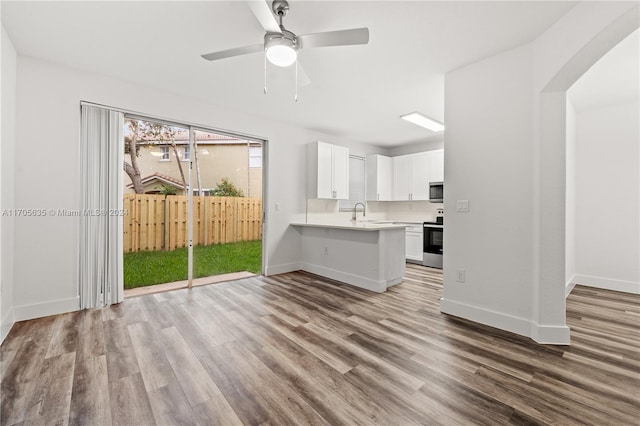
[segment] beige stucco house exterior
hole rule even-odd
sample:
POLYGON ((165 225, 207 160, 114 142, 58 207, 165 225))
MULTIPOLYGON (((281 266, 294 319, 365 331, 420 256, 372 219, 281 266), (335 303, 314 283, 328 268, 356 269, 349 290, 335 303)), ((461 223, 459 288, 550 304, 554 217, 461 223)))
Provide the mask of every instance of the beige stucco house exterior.
MULTIPOLYGON (((196 156, 189 151, 189 135, 187 129, 176 133, 174 138, 176 146, 175 152, 170 142, 161 140, 144 140, 138 144, 139 155, 137 159, 146 193, 161 193, 164 187, 169 187, 175 190, 177 195, 186 194, 187 185, 183 183, 180 171, 180 163, 187 183, 189 179, 189 162, 193 160, 192 178, 196 196, 198 192, 196 157, 199 168, 202 195, 207 195, 225 177, 242 191, 246 197, 262 198, 262 145, 256 142, 239 139, 228 136, 195 131, 196 156)), ((130 177, 124 173, 125 193, 134 193, 130 177)), ((124 161, 129 161, 128 153, 124 161)))

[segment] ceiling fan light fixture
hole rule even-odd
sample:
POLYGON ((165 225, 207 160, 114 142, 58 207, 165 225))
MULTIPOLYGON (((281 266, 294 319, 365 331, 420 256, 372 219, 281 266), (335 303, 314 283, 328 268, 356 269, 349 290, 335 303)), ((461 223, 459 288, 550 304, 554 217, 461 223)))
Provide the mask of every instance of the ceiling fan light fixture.
POLYGON ((291 65, 297 60, 297 47, 295 39, 286 37, 286 35, 276 34, 269 37, 265 37, 265 55, 271 64, 281 67, 286 67, 291 65))

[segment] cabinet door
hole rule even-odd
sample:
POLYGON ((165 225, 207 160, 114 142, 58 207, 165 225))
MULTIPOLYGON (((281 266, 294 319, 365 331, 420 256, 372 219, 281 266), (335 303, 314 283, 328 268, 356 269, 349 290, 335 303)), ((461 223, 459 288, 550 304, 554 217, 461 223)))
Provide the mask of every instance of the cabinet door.
POLYGON ((430 161, 428 151, 411 155, 412 164, 411 187, 411 200, 429 200, 430 161))
POLYGON ((366 179, 366 197, 367 201, 391 201, 393 198, 393 172, 392 157, 375 154, 367 156, 366 179))
POLYGON ((389 201, 393 200, 393 183, 394 179, 393 172, 393 162, 391 157, 380 156, 378 166, 378 176, 379 198, 382 201, 389 201))
POLYGON ((378 159, 379 155, 368 155, 366 158, 366 201, 379 201, 378 182, 378 159))
POLYGON ((443 150, 429 151, 430 157, 430 182, 444 182, 444 154, 443 150))
POLYGON ((422 233, 416 232, 412 232, 406 231, 406 259, 417 261, 423 261, 423 244, 422 233))
POLYGON ((382 156, 378 156, 377 161, 377 193, 379 201, 391 201, 393 198, 393 165, 391 157, 382 156))
POLYGON ((333 145, 333 162, 332 160, 333 168, 333 189, 336 199, 349 199, 349 149, 344 147, 333 145))
POLYGON ((315 171, 317 174, 317 198, 322 199, 333 198, 333 189, 332 176, 333 172, 332 151, 332 145, 318 141, 317 146, 317 171, 315 171))
POLYGON ((410 154, 401 156, 393 157, 392 163, 393 165, 393 200, 400 201, 409 200, 411 192, 410 184, 412 172, 412 163, 410 154))

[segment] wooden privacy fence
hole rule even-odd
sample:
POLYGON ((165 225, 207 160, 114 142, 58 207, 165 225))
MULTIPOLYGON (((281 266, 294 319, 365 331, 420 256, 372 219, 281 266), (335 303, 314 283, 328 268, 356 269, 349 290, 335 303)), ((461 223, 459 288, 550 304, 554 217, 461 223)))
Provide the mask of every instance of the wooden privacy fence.
MULTIPOLYGON (((188 232, 188 196, 180 195, 125 194, 123 207, 126 213, 123 218, 124 226, 124 252, 171 250, 187 246, 188 232)), ((262 200, 257 198, 194 196, 193 237, 194 245, 208 245, 262 239, 262 200)))

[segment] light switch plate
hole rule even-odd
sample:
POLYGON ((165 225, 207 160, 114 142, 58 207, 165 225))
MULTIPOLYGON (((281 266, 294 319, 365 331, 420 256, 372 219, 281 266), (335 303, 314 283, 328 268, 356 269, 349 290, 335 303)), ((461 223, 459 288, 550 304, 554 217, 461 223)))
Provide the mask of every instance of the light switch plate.
POLYGON ((456 281, 462 283, 464 283, 466 279, 466 273, 464 269, 457 269, 456 272, 456 281))
POLYGON ((459 212, 465 212, 463 213, 469 212, 469 201, 467 200, 457 200, 457 204, 456 211, 459 212))

